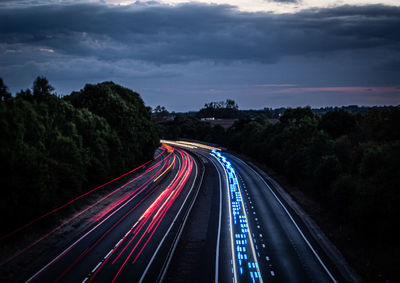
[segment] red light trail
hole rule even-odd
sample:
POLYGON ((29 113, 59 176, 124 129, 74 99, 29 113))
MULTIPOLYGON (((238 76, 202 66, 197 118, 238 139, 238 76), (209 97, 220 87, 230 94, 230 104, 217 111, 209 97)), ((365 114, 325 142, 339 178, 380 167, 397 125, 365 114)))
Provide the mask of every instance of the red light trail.
POLYGON ((128 254, 123 261, 114 277, 112 282, 114 282, 135 252, 137 252, 132 262, 133 265, 140 256, 151 239, 170 208, 179 196, 183 189, 191 174, 193 166, 193 161, 187 153, 180 150, 176 150, 182 161, 180 167, 172 180, 166 187, 148 207, 139 218, 132 226, 122 239, 120 239, 111 251, 106 256, 100 265, 96 266, 95 271, 89 279, 90 283, 102 268, 113 256, 120 247, 121 249, 116 257, 112 260, 111 264, 115 265, 133 243, 135 243, 128 254), (122 244, 131 236, 130 240, 124 245, 122 244))
MULTIPOLYGON (((166 147, 162 147, 162 152, 153 159, 146 162, 132 170, 128 172, 124 173, 124 174, 97 187, 79 196, 64 204, 59 207, 54 209, 35 219, 16 229, 0 237, 0 241, 10 237, 11 236, 23 230, 42 219, 66 207, 75 202, 83 197, 88 195, 107 185, 112 183, 120 179, 125 176, 134 172, 143 167, 147 164, 154 160, 157 160, 167 149, 166 147)), ((1 263, 0 266, 2 265, 1 263)))
POLYGON ((65 258, 62 262, 70 261, 62 271, 58 271, 53 281, 57 282, 63 279, 81 261, 101 245, 109 245, 109 240, 105 241, 113 230, 118 232, 117 226, 130 217, 137 217, 130 229, 116 243, 92 270, 83 281, 91 282, 107 263, 107 271, 111 270, 112 282, 115 282, 130 260, 132 265, 138 260, 160 226, 164 219, 170 219, 169 212, 171 207, 179 204, 174 205, 181 194, 192 173, 194 161, 187 152, 167 145, 163 145, 161 154, 155 158, 156 162, 149 167, 140 175, 119 187, 48 233, 2 263, 6 263, 38 243, 74 219, 106 199, 116 192, 136 181, 135 189, 130 192, 125 193, 111 202, 99 212, 90 218, 89 221, 98 223, 47 264, 26 281, 29 282, 39 278, 45 271, 48 275, 49 268, 59 262, 61 258, 65 258), (101 225, 104 223, 109 223, 107 229, 99 235, 86 247, 78 244, 101 225), (115 214, 139 196, 138 202, 133 205, 121 214, 115 214), (142 214, 131 214, 139 208, 142 214), (110 219, 114 219, 117 215, 115 222, 110 223, 110 219), (75 256, 77 248, 82 250, 75 256), (151 199, 149 203, 144 201, 151 199), (63 257, 68 254, 68 257, 63 257))
MULTIPOLYGON (((129 181, 103 197, 99 200, 73 216, 63 223, 22 249, 10 257, 2 261, 0 265, 1 266, 12 260, 30 249, 34 246, 48 237, 52 234, 60 229, 81 215, 102 202, 106 199, 122 189, 128 185, 140 179, 148 173, 150 172, 148 168, 144 173, 129 181)), ((24 229, 47 216, 63 208, 81 198, 96 190, 121 178, 122 177, 135 171, 149 163, 149 161, 134 169, 122 175, 121 176, 98 187, 89 192, 82 195, 52 211, 44 215, 16 230, 15 229, 15 233, 9 233, 8 237, 24 229)), ((161 168, 144 184, 132 193, 129 195, 131 196, 138 192, 141 189, 162 170, 165 166, 164 161, 172 155, 172 151, 168 155, 159 161, 153 166, 150 168, 153 170, 163 164, 161 168)), ((153 159, 156 160, 168 149, 163 148, 162 152, 153 159)), ((100 216, 99 220, 112 210, 110 210, 100 216)))

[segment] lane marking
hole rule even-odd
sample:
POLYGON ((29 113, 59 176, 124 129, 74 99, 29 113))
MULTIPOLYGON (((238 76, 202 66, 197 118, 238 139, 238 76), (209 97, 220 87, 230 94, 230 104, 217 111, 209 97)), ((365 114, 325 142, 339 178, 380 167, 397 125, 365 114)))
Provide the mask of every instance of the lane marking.
POLYGON ((108 254, 103 258, 106 259, 107 259, 110 254, 112 253, 113 249, 111 249, 108 254))
POLYGON ((94 273, 97 269, 102 263, 102 261, 100 261, 92 270, 91 272, 94 273))
POLYGON ((220 191, 219 189, 220 194, 219 211, 219 221, 217 239, 216 253, 215 272, 215 282, 218 283, 219 279, 219 259, 220 239, 221 232, 222 212, 222 186, 221 175, 217 167, 212 158, 210 159, 209 159, 216 169, 219 179, 219 183, 220 191))

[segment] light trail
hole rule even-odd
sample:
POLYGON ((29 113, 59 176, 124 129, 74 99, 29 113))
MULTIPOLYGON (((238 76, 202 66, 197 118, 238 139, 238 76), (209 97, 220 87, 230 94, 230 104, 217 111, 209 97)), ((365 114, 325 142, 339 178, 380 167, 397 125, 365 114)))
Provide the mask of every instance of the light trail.
MULTIPOLYGON (((92 232, 109 218, 143 192, 144 192, 148 185, 153 179, 157 177, 160 172, 164 169, 167 163, 165 161, 173 154, 172 150, 168 155, 161 160, 157 162, 158 166, 152 166, 150 170, 154 170, 160 167, 156 172, 152 175, 140 186, 127 196, 125 203, 119 203, 119 207, 113 206, 114 211, 112 213, 112 209, 107 209, 107 213, 111 213, 110 215, 81 237, 60 254, 26 281, 29 282, 36 278, 65 255, 82 240, 92 232)), ((94 204, 82 211, 77 215, 76 214, 73 218, 75 218, 92 207, 96 205, 112 194, 135 181, 148 174, 148 169, 147 171, 123 185, 104 197, 94 204)), ((24 252, 35 244, 42 240, 50 234, 72 220, 71 218, 67 221, 29 246, 16 255, 14 257, 24 252)), ((66 269, 57 279, 58 281, 63 276, 71 269, 75 262, 73 262, 71 266, 66 269)), ((138 206, 144 199, 124 216, 120 220, 124 218, 138 206)), ((82 258, 78 257, 77 262, 82 258)), ((82 256, 83 257, 85 255, 85 251, 82 256)), ((107 234, 112 230, 106 232, 107 234)), ((105 213, 102 217, 106 216, 105 213)), ((113 201, 118 202, 119 200, 113 201)), ((146 199, 148 196, 145 196, 146 199)))
POLYGON ((162 173, 155 179, 154 180, 153 182, 155 182, 161 177, 173 166, 175 162, 176 157, 175 155, 173 160, 166 170, 162 173))
POLYGON ((221 151, 221 148, 216 147, 207 145, 201 143, 195 142, 180 141, 176 141, 176 143, 180 144, 191 145, 189 146, 199 147, 201 148, 210 150, 221 151))
POLYGON ((200 143, 195 142, 181 141, 180 141, 161 140, 159 141, 164 144, 169 144, 177 146, 184 147, 191 149, 201 148, 209 150, 221 151, 221 148, 211 146, 200 143))
MULTIPOLYGON (((27 246, 20 250, 10 257, 6 259, 0 263, 0 267, 10 261, 14 259, 27 251, 63 227, 84 213, 102 202, 123 188, 144 176, 146 172, 133 179, 124 184, 108 194, 93 204, 76 214, 60 225, 56 227, 49 232, 44 235, 27 246)), ((165 157, 161 160, 155 164, 160 164, 169 157, 173 153, 171 152, 165 157)), ((142 185, 132 194, 136 193, 140 189, 142 189, 144 185, 142 185)), ((153 170, 158 167, 153 166, 152 169, 153 170)), ((151 180, 149 179, 145 184, 146 184, 151 180)), ((144 166, 145 164, 141 165, 144 166)), ((105 215, 101 216, 104 217, 105 215)))
MULTIPOLYGON (((116 228, 116 226, 120 223, 132 212, 144 201, 159 187, 157 186, 156 186, 146 194, 143 199, 132 208, 122 217, 109 228, 93 245, 85 249, 85 251, 77 258, 72 262, 73 263, 66 268, 58 277, 55 281, 56 282, 60 281, 77 263, 81 260, 92 250, 112 231, 116 228)), ((108 256, 110 255, 109 253, 108 256)))
POLYGON ((194 146, 188 145, 177 143, 179 142, 175 142, 166 140, 160 140, 161 143, 165 144, 169 144, 177 146, 185 147, 187 148, 194 149, 198 147, 194 146))
MULTIPOLYGON (((180 194, 190 176, 193 166, 193 162, 187 153, 179 150, 176 151, 181 155, 182 163, 181 167, 174 178, 166 188, 152 204, 143 214, 141 218, 145 221, 147 225, 143 225, 140 230, 145 229, 142 235, 122 264, 114 277, 112 282, 115 282, 120 273, 139 245, 144 238, 145 235, 148 235, 147 240, 143 243, 142 248, 138 252, 131 264, 135 263, 152 237, 165 216, 166 213, 180 194)), ((129 242, 126 247, 130 244, 129 242)))
MULTIPOLYGON (((0 241, 10 237, 11 236, 27 228, 42 219, 66 207, 75 202, 83 197, 88 195, 107 185, 112 183, 120 179, 125 176, 134 172, 143 167, 150 162, 155 160, 163 154, 168 149, 164 147, 161 153, 151 160, 148 161, 128 172, 124 173, 124 174, 97 187, 75 198, 59 207, 54 209, 35 219, 16 229, 12 231, 7 234, 0 237, 0 241)), ((4 263, 3 261, 0 265, 0 266, 4 263)))
MULTIPOLYGON (((193 159, 185 152, 177 149, 175 154, 179 155, 178 161, 179 165, 177 171, 172 179, 161 193, 157 197, 147 208, 138 219, 124 235, 98 264, 93 268, 93 272, 83 279, 84 282, 91 282, 110 259, 112 265, 116 264, 123 258, 113 278, 113 283, 118 277, 132 256, 133 258, 131 264, 134 264, 140 256, 147 245, 150 241, 169 210, 179 196, 186 184, 191 174, 193 166, 193 159), (130 249, 129 253, 125 255, 128 249, 130 249), (134 247, 129 248, 132 244, 134 247)), ((175 159, 168 165, 168 167, 159 177, 176 164, 175 159)))
POLYGON ((229 203, 230 233, 231 239, 232 259, 234 282, 246 281, 257 282, 263 282, 255 250, 253 243, 254 243, 250 230, 249 223, 247 218, 238 180, 234 169, 230 163, 221 153, 214 150, 212 150, 211 155, 215 157, 224 169, 227 179, 227 188, 229 203), (250 255, 249 249, 252 251, 250 255))

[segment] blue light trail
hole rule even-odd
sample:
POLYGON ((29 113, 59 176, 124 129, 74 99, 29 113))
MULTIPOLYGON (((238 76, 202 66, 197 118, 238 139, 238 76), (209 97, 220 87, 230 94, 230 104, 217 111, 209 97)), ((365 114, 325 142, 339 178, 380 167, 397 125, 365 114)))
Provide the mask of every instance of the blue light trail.
POLYGON ((245 212, 243 200, 241 195, 239 183, 234 169, 229 161, 218 151, 212 150, 210 154, 217 159, 223 167, 226 173, 230 210, 229 208, 230 215, 231 227, 230 231, 231 235, 233 264, 233 270, 234 276, 233 281, 242 282, 263 282, 260 271, 253 243, 253 239, 251 235, 250 230, 245 212))

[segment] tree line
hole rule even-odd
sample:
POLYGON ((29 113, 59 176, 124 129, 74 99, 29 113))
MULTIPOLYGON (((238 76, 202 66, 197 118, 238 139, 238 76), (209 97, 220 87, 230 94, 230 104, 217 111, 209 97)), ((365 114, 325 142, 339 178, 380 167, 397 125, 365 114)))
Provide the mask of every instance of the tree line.
POLYGON ((174 139, 185 138, 202 140, 223 145, 230 149, 248 156, 284 175, 291 183, 297 186, 306 194, 321 203, 331 214, 337 231, 343 232, 344 245, 354 244, 357 248, 358 266, 364 277, 379 281, 378 274, 383 274, 383 278, 393 278, 397 276, 396 269, 399 264, 400 246, 398 242, 400 235, 397 228, 397 218, 400 213, 400 163, 400 106, 395 107, 371 108, 363 114, 352 114, 342 109, 333 109, 322 115, 315 114, 309 107, 286 110, 277 123, 271 123, 263 114, 251 119, 247 118, 237 120, 226 132, 220 125, 213 126, 194 117, 178 117, 171 121, 160 123, 160 132, 163 137, 174 139))
MULTIPOLYGON (((153 111, 153 116, 157 122, 159 122, 172 119, 176 117, 190 116, 200 118, 232 119, 238 119, 255 118, 258 116, 262 115, 270 119, 278 119, 283 115, 288 108, 284 107, 274 108, 269 108, 265 107, 262 109, 240 109, 235 101, 231 99, 227 99, 226 101, 221 101, 205 103, 203 108, 197 111, 181 112, 176 112, 174 111, 170 112, 163 106, 157 105, 153 111)), ((393 106, 367 106, 349 105, 347 106, 343 106, 312 108, 311 109, 314 114, 321 116, 329 112, 343 110, 346 112, 353 114, 367 114, 372 109, 376 109, 385 111, 391 108, 393 106)))
POLYGON ((151 109, 145 106, 139 94, 111 82, 105 82, 94 85, 88 84, 81 90, 62 97, 57 96, 53 88, 45 77, 39 77, 34 81, 32 89, 21 90, 13 97, 0 77, 0 180, 1 196, 0 201, 1 235, 93 188, 151 159, 159 143, 158 128, 151 118, 151 109))

